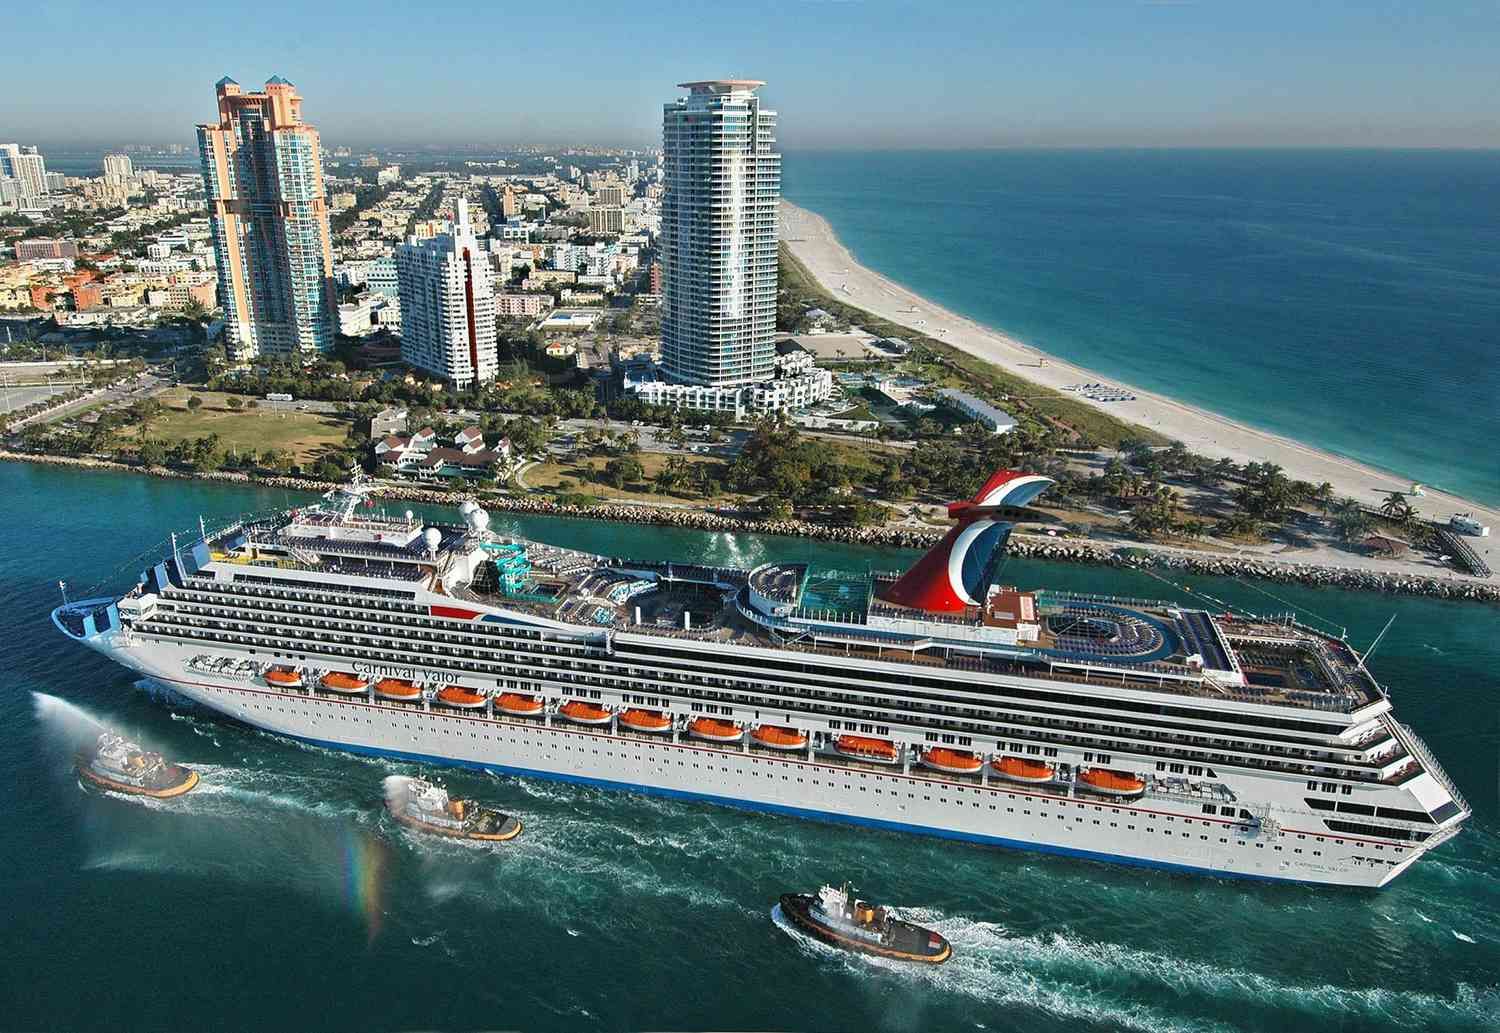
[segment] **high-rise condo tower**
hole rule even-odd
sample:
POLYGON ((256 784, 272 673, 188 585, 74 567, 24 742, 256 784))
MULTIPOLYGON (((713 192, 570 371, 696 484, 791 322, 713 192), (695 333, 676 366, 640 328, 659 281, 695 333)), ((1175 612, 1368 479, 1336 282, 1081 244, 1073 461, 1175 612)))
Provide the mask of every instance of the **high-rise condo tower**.
POLYGON ((228 352, 235 360, 274 355, 301 355, 326 351, 334 345, 336 311, 331 242, 322 174, 319 136, 315 128, 302 122, 300 97, 291 83, 276 75, 265 84, 264 92, 242 93, 239 84, 227 77, 216 83, 219 123, 198 125, 198 139, 224 309, 228 352))
POLYGON ((774 150, 775 112, 764 110, 754 91, 764 83, 750 80, 712 80, 679 84, 690 93, 663 108, 664 189, 661 212, 661 255, 664 286, 662 312, 662 363, 668 376, 681 383, 728 387, 769 380, 774 376, 778 254, 777 222, 780 181, 780 154, 774 150))
POLYGON ((493 281, 488 255, 481 250, 470 225, 466 200, 458 199, 452 231, 423 241, 413 238, 397 249, 396 262, 402 318, 402 357, 405 362, 435 374, 461 387, 494 379, 498 365, 493 281))

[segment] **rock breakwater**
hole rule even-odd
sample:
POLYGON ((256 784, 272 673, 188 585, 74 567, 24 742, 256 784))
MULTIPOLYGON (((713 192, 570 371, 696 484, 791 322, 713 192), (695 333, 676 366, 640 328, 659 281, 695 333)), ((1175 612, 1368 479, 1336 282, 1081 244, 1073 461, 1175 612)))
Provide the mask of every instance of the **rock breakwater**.
MULTIPOLYGON (((1255 557, 1202 554, 1041 535, 1014 534, 1009 545, 1010 554, 1021 558, 1143 568, 1187 574, 1257 580, 1322 587, 1500 603, 1500 583, 1457 575, 1447 577, 1329 565, 1292 563, 1255 557)), ((751 516, 693 508, 635 503, 607 502, 584 506, 531 496, 407 485, 377 484, 372 494, 391 500, 452 507, 469 498, 492 510, 524 514, 648 524, 708 532, 774 535, 885 548, 926 549, 939 542, 944 530, 898 526, 858 527, 828 525, 792 519, 764 520, 751 516)), ((164 477, 256 484, 296 491, 324 492, 334 485, 306 478, 230 471, 200 473, 160 467, 144 468, 101 458, 34 455, 0 450, 0 460, 36 462, 93 469, 119 470, 164 477)))

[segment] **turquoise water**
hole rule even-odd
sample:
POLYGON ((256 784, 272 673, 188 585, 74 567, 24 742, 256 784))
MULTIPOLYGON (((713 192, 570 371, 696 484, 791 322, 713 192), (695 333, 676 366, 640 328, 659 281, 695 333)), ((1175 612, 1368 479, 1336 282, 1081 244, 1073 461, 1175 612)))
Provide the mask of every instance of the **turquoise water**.
POLYGON ((1122 151, 820 152, 789 154, 784 161, 784 196, 826 217, 859 261, 955 311, 1101 373, 1487 503, 1500 502, 1500 289, 1500 152, 1322 151, 1122 151))
MULTIPOLYGON (((0 463, 0 601, 12 624, 1 646, 0 875, 0 1027, 386 1030, 392 1028, 1029 1030, 1493 1030, 1500 1022, 1500 815, 1495 786, 1500 608, 1314 590, 1276 589, 1276 595, 1369 641, 1393 612, 1398 618, 1372 664, 1478 810, 1468 830, 1379 894, 1222 881, 1020 853, 536 781, 452 772, 449 785, 520 815, 527 832, 505 849, 475 849, 411 837, 380 816, 380 780, 415 768, 297 745, 151 694, 125 671, 59 636, 47 620, 61 577, 77 596, 177 528, 295 501, 283 492, 0 463), (938 971, 913 971, 827 952, 771 923, 776 895, 841 877, 949 933, 959 955, 938 971), (124 729, 204 772, 205 785, 180 801, 147 804, 83 793, 69 769, 69 711, 74 708, 124 729)), ((749 563, 772 557, 810 559, 851 571, 900 565, 912 554, 784 540, 497 515, 496 525, 559 544, 656 557, 749 563)), ((1174 589, 1138 573, 1015 561, 1005 571, 1015 581, 1159 596, 1174 589)), ((1190 585, 1244 609, 1286 605, 1230 580, 1193 579, 1190 585)))

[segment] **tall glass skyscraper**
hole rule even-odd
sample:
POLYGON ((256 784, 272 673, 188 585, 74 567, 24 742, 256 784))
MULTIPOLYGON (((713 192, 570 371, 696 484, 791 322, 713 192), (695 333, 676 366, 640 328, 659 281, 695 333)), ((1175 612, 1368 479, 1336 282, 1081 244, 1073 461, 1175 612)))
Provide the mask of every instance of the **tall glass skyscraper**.
POLYGON ((220 293, 225 309, 227 350, 233 359, 315 353, 333 348, 337 314, 331 243, 317 130, 301 121, 301 99, 292 84, 278 76, 267 81, 263 92, 242 93, 239 84, 227 77, 216 83, 219 122, 196 127, 218 266, 220 293))
POLYGON ((780 154, 774 150, 775 112, 763 110, 754 91, 764 83, 750 80, 713 80, 679 84, 690 93, 663 108, 664 189, 661 212, 661 259, 663 275, 662 364, 669 378, 684 384, 730 387, 768 380, 774 376, 778 256, 777 220, 780 185, 780 154))

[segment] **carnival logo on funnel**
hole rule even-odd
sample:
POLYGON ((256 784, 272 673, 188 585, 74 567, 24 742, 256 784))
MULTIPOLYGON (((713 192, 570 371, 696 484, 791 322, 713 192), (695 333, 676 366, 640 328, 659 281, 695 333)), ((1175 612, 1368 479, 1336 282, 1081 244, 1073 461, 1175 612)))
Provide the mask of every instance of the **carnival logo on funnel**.
POLYGON ((992 514, 1001 507, 1016 507, 1028 504, 1055 481, 1044 476, 1001 469, 990 478, 972 500, 948 504, 949 515, 959 521, 945 537, 882 595, 887 601, 931 612, 951 612, 982 604, 1014 525, 994 518, 992 514))

